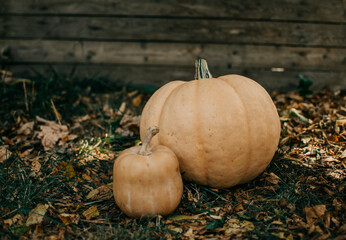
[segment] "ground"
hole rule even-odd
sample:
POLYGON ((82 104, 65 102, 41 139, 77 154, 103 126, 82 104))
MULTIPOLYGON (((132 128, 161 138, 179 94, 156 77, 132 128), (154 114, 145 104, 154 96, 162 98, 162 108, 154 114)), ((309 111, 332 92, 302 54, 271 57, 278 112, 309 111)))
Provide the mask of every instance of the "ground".
POLYGON ((50 76, 40 76, 36 79, 18 79, 9 72, 1 71, 0 90, 0 235, 1 239, 72 239, 76 238, 97 239, 177 239, 330 239, 346 239, 345 211, 346 123, 346 98, 345 91, 331 92, 326 89, 312 95, 306 86, 296 92, 281 94, 275 92, 271 94, 280 116, 282 127, 280 144, 272 161, 264 173, 249 183, 222 190, 213 189, 184 181, 183 199, 177 209, 169 216, 155 216, 139 219, 132 219, 123 214, 116 205, 112 193, 112 169, 115 158, 121 150, 140 143, 138 132, 138 124, 142 108, 155 89, 151 87, 115 84, 94 76, 77 81, 70 76, 63 76, 53 71, 50 76))

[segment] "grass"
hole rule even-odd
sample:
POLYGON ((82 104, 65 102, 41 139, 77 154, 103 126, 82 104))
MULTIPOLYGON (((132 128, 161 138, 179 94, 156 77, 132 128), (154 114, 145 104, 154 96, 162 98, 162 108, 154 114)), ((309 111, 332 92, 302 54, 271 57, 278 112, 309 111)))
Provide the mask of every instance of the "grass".
MULTIPOLYGON (((345 113, 342 107, 345 97, 327 91, 301 98, 296 93, 284 94, 274 94, 273 97, 282 118, 282 139, 286 138, 290 140, 281 143, 275 157, 264 173, 249 183, 227 189, 217 190, 184 181, 184 191, 182 200, 177 210, 169 216, 154 216, 150 218, 132 219, 125 216, 116 205, 113 199, 112 192, 107 190, 107 184, 112 183, 112 165, 119 151, 138 143, 139 137, 136 130, 133 136, 122 136, 114 133, 119 126, 122 116, 115 114, 109 109, 118 109, 125 101, 129 115, 138 115, 152 92, 147 92, 142 88, 111 83, 101 78, 81 79, 73 79, 73 73, 68 76, 62 76, 53 70, 51 76, 41 76, 26 82, 17 82, 10 85, 2 84, 0 91, 0 145, 7 145, 12 155, 0 165, 0 235, 1 239, 24 238, 50 238, 125 239, 228 238, 249 239, 312 239, 335 238, 342 234, 341 228, 345 219, 344 186, 345 168, 341 157, 342 147, 345 142, 342 131, 335 135, 335 122, 345 113), (45 152, 34 132, 28 135, 18 134, 17 130, 26 122, 35 121, 36 115, 51 120, 61 120, 78 138, 45 152), (49 205, 43 222, 32 226, 25 226, 29 213, 40 203, 49 205), (311 224, 307 224, 306 208, 325 204, 327 212, 311 224), (292 107, 299 109, 306 117, 312 119, 315 125, 310 126, 287 114, 292 107), (96 206, 99 214, 89 219, 83 213, 92 206, 96 206), (322 151, 321 156, 305 154, 306 147, 315 147, 322 151), (132 102, 133 98, 139 95, 143 96, 142 102, 135 106, 132 102), (21 219, 11 225, 7 220, 19 214, 21 219), (80 126, 76 126, 76 117, 89 116, 88 120, 79 122, 80 126), (88 198, 88 194, 96 189, 100 192, 94 197, 88 198), (310 140, 309 144, 302 143, 302 136, 308 136, 310 140), (274 183, 269 174, 277 176, 279 180, 274 183), (323 161, 329 157, 333 157, 335 161, 323 161), (52 100, 57 111, 52 110, 52 100), (69 214, 70 220, 66 220, 65 214, 69 214), (335 177, 331 172, 341 173, 335 177), (37 162, 41 167, 35 169, 37 162)), ((39 131, 38 123, 35 122, 35 131, 39 131)))

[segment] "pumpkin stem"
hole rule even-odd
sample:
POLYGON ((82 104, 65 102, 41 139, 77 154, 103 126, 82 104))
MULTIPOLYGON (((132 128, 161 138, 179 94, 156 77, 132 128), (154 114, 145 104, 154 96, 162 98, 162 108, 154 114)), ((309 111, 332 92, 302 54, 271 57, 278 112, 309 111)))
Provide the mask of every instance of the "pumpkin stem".
POLYGON ((203 79, 208 78, 212 78, 212 76, 208 68, 207 62, 206 60, 201 58, 197 58, 195 62, 195 80, 203 79))
POLYGON ((152 139, 159 131, 159 128, 157 126, 153 126, 148 128, 146 137, 143 143, 139 152, 140 156, 141 155, 147 156, 150 155, 151 151, 149 150, 149 146, 152 139))

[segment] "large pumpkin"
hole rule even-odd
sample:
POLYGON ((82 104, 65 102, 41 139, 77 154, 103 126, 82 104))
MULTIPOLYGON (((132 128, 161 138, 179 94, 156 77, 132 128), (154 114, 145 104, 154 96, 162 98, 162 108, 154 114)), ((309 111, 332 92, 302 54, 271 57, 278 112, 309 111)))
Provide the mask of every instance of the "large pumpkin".
POLYGON ((204 59, 196 61, 196 80, 188 81, 172 81, 163 86, 153 94, 143 109, 140 126, 141 139, 145 138, 145 129, 154 125, 159 126, 161 132, 153 138, 153 143, 167 146, 175 153, 180 162, 180 168, 185 179, 194 181, 200 184, 216 188, 225 188, 250 181, 260 174, 268 165, 273 157, 279 142, 280 132, 280 120, 275 106, 266 90, 253 80, 239 75, 228 75, 215 78, 211 77, 206 63, 204 59))

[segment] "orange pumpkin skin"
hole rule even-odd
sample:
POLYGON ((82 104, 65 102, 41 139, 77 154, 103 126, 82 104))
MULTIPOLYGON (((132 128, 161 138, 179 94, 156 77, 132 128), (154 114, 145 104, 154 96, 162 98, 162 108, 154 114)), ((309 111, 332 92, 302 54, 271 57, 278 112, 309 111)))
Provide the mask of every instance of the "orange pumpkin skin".
POLYGON ((179 160, 182 173, 185 179, 215 188, 226 188, 247 182, 255 178, 267 167, 274 155, 280 138, 280 120, 275 106, 266 90, 253 80, 239 75, 227 75, 217 78, 208 78, 186 82, 182 81, 174 81, 165 85, 155 92, 143 109, 140 126, 142 139, 144 134, 143 130, 152 125, 157 125, 160 129, 160 133, 153 138, 153 143, 167 146, 175 153, 179 160))
POLYGON ((120 209, 127 215, 131 217, 139 217, 157 215, 167 215, 174 211, 180 202, 183 191, 183 185, 179 167, 179 163, 175 155, 171 150, 164 146, 154 146, 148 155, 140 155, 141 146, 136 146, 123 151, 115 161, 113 171, 113 189, 115 201, 120 209))

